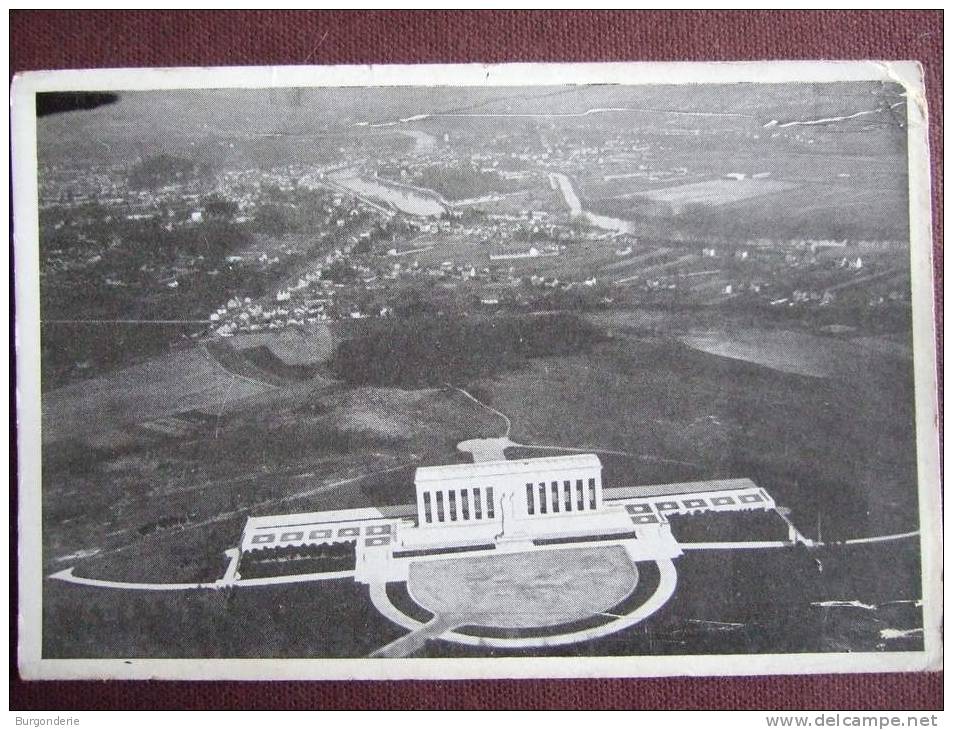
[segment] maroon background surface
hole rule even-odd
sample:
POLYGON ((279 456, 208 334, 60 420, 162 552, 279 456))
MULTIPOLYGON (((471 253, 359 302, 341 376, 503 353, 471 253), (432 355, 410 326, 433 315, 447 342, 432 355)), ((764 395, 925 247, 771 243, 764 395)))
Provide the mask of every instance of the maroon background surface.
MULTIPOLYGON (((10 11, 10 70, 159 66, 556 61, 719 61, 775 59, 913 59, 924 64, 928 94, 933 173, 934 225, 939 339, 942 346, 942 61, 943 11, 576 11, 10 11)), ((402 682, 19 682, 11 653, 11 709, 239 709, 400 708, 863 709, 942 709, 942 673, 698 679, 402 682)), ((11 577, 15 581, 16 555, 11 543, 11 577)), ((15 628, 11 621, 11 647, 15 646, 15 628)))

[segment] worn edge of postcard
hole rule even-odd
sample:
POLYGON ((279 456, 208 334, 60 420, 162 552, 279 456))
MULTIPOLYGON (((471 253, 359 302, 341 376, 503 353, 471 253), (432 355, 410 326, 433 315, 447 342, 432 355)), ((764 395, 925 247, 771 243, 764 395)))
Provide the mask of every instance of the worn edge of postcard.
POLYGON ((625 63, 454 65, 124 69, 29 72, 14 77, 11 96, 17 378, 18 518, 18 669, 23 679, 198 679, 205 680, 536 678, 579 677, 721 676, 780 674, 926 671, 942 669, 942 554, 934 288, 931 222, 931 192, 926 101, 922 67, 916 61, 782 61, 719 63, 625 63), (909 202, 913 340, 924 643, 923 651, 887 653, 864 652, 797 654, 415 659, 43 659, 41 655, 42 593, 39 282, 36 93, 48 91, 91 91, 318 86, 505 86, 612 84, 813 83, 841 81, 890 81, 902 85, 907 93, 909 202))

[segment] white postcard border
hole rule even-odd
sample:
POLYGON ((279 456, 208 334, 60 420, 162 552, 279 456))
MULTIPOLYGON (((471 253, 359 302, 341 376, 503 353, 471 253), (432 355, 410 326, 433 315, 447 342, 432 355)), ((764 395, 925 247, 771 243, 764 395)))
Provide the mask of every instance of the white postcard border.
POLYGON ((925 92, 920 64, 913 62, 875 61, 733 62, 729 63, 627 63, 367 66, 141 69, 31 72, 15 76, 11 93, 16 291, 18 494, 18 651, 20 675, 25 679, 412 679, 567 677, 704 676, 941 670, 942 572, 937 389, 930 181, 925 92), (859 653, 440 659, 42 659, 41 655, 42 593, 40 379, 38 212, 35 93, 46 91, 87 91, 318 86, 491 86, 617 84, 801 83, 872 80, 893 81, 907 89, 913 334, 925 650, 918 652, 859 653))

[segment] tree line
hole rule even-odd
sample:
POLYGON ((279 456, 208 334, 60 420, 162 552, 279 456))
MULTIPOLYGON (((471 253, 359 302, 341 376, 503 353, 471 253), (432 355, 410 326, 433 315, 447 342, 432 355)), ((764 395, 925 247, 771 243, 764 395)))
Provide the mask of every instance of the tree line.
POLYGON ((520 367, 530 358, 586 352, 604 338, 601 330, 585 320, 568 312, 531 316, 500 316, 487 318, 424 316, 400 320, 381 320, 370 323, 364 333, 341 343, 330 364, 336 376, 353 385, 412 387, 438 386, 448 382, 462 384, 476 378, 490 376, 505 370, 520 367))

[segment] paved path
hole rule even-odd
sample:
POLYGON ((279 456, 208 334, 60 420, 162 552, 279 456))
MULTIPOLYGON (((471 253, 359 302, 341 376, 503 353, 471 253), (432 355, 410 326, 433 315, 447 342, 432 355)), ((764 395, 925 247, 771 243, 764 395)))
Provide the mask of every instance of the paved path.
POLYGON ((411 656, 424 647, 428 641, 438 639, 446 633, 459 625, 461 618, 450 615, 437 615, 429 622, 379 649, 370 655, 374 658, 401 658, 411 656))
POLYGON ((819 547, 877 543, 893 541, 919 536, 919 530, 910 532, 835 541, 827 543, 811 540, 796 532, 794 539, 785 541, 693 542, 680 542, 679 546, 684 550, 719 550, 742 549, 783 548, 802 544, 808 547, 819 547))
POLYGON ((345 571, 286 575, 260 578, 236 579, 233 571, 221 579, 211 582, 185 583, 144 583, 95 579, 75 576, 71 568, 52 574, 49 578, 75 584, 101 588, 146 591, 220 590, 226 588, 260 587, 284 584, 315 582, 348 578, 354 578, 355 571, 345 571))
POLYGON ((619 450, 608 449, 599 447, 574 447, 534 444, 529 444, 512 442, 510 446, 525 448, 542 450, 565 451, 585 453, 610 454, 628 457, 645 461, 651 461, 661 463, 668 463, 689 466, 702 466, 697 463, 638 454, 619 450))
POLYGON ((224 587, 226 584, 218 582, 180 583, 140 583, 104 580, 85 578, 73 575, 73 567, 50 575, 49 578, 82 585, 106 588, 153 591, 175 591, 205 589, 216 589, 224 587))
POLYGON ((242 578, 224 585, 236 587, 257 587, 284 584, 310 582, 316 582, 355 577, 355 571, 349 571, 342 571, 318 573, 296 574, 258 578, 242 578))
POLYGON ((505 460, 504 449, 509 448, 527 448, 543 450, 610 454, 664 463, 670 463, 688 466, 701 466, 696 463, 635 454, 623 451, 596 447, 572 447, 521 443, 510 440, 512 425, 510 417, 484 403, 464 389, 447 383, 446 387, 457 391, 479 406, 503 419, 506 425, 503 437, 483 439, 472 439, 461 442, 457 445, 458 450, 472 454, 474 462, 500 460, 505 460))
POLYGON ((789 541, 723 541, 719 542, 679 542, 678 545, 683 550, 725 550, 748 549, 785 548, 793 547, 796 543, 789 541))
POLYGON ((622 451, 591 447, 571 447, 547 445, 518 443, 512 443, 512 446, 517 447, 543 450, 566 451, 586 453, 602 453, 625 456, 632 456, 632 454, 622 451))
POLYGON ((295 493, 256 504, 254 508, 259 508, 265 505, 283 503, 294 501, 324 493, 329 490, 342 486, 355 483, 368 478, 394 472, 414 466, 417 462, 410 462, 383 469, 365 473, 352 477, 324 484, 314 488, 304 491, 295 493))
POLYGON ((457 443, 457 450, 463 452, 471 454, 474 463, 506 460, 505 449, 522 445, 517 444, 505 437, 500 438, 470 439, 457 443))
MULTIPOLYGON (((452 629, 445 629, 440 638, 444 640, 472 646, 517 649, 567 645, 607 636, 640 623, 656 613, 672 596, 678 583, 675 567, 670 559, 656 561, 660 572, 658 587, 651 597, 628 614, 606 624, 573 632, 555 635, 513 638, 475 636, 457 632, 452 629)), ((415 634, 428 625, 418 621, 403 613, 391 603, 383 584, 370 584, 370 595, 373 605, 386 618, 415 634)), ((426 632, 427 638, 435 638, 432 630, 426 632)))
POLYGON ((461 393, 466 397, 484 409, 500 417, 505 421, 506 427, 503 437, 508 438, 510 434, 512 425, 511 420, 507 415, 489 406, 481 401, 464 389, 448 384, 446 384, 448 388, 455 390, 461 393))
POLYGON ((862 544, 884 542, 904 539, 917 536, 921 533, 918 530, 908 532, 871 537, 849 539, 840 541, 834 541, 829 544, 839 545, 862 544))

